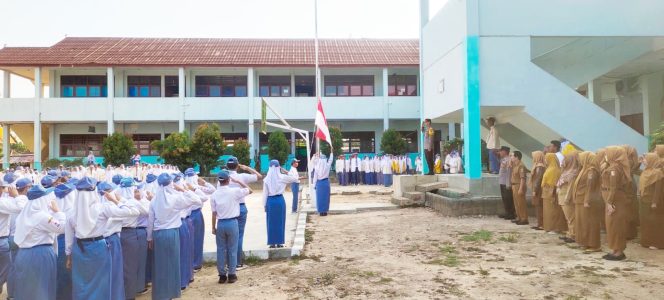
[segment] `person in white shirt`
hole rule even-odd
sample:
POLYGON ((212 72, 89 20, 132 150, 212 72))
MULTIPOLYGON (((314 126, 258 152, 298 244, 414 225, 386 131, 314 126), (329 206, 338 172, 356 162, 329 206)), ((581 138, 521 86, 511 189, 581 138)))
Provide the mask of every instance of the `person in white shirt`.
POLYGON ((333 161, 333 153, 331 149, 329 160, 324 154, 316 153, 312 162, 315 169, 315 176, 313 179, 315 180, 316 200, 316 207, 320 216, 326 216, 329 210, 330 200, 330 193, 329 174, 331 165, 333 161))
POLYGON ((423 170, 422 160, 419 154, 416 158, 415 163, 415 171, 417 175, 422 174, 423 170))
POLYGON ((72 214, 68 216, 65 231, 65 252, 67 256, 67 267, 72 270, 72 291, 74 299, 93 299, 108 298, 111 294, 111 285, 112 263, 111 251, 103 233, 107 233, 109 221, 113 218, 121 218, 137 214, 135 209, 120 203, 112 193, 105 192, 102 199, 96 191, 96 180, 89 177, 84 177, 76 184, 77 196, 72 214))
POLYGON ((462 168, 461 165, 461 160, 457 150, 452 150, 450 154, 449 155, 449 162, 446 158, 446 165, 449 165, 449 170, 450 174, 459 174, 462 168))
MULTIPOLYGON (((200 206, 194 206, 191 212, 190 217, 193 227, 194 246, 193 255, 193 265, 195 271, 202 269, 203 257, 203 250, 205 227, 204 219, 201 211, 202 205, 200 206)), ((197 188, 196 192, 201 199, 203 205, 216 190, 214 186, 199 177, 193 168, 188 168, 185 172, 185 182, 197 188)))
POLYGON ((351 176, 350 158, 348 159, 347 160, 345 154, 344 157, 344 185, 347 186, 351 184, 351 180, 352 174, 351 176))
POLYGON ((373 160, 375 176, 376 176, 376 183, 377 185, 381 185, 383 184, 382 165, 382 155, 376 155, 373 160))
MULTIPOLYGON (((233 156, 228 159, 227 164, 230 176, 237 181, 243 182, 248 185, 262 179, 262 175, 254 169, 244 165, 240 164, 236 157, 233 156), (247 173, 238 173, 237 170, 241 170, 247 173)), ((248 211, 245 202, 244 197, 240 202, 240 215, 238 218, 239 233, 237 261, 237 268, 239 269, 243 268, 243 244, 245 228, 247 220, 248 211)), ((239 187, 239 184, 232 182, 231 187, 239 187)))
POLYGON ((359 178, 359 170, 357 154, 352 154, 350 160, 350 173, 351 177, 350 182, 351 185, 358 185, 359 178))
POLYGON ((341 186, 345 186, 344 177, 344 163, 343 156, 339 155, 335 163, 335 170, 337 177, 338 184, 341 186))
POLYGON ((17 254, 13 265, 12 276, 15 283, 12 297, 16 299, 55 299, 56 291, 56 276, 57 268, 55 251, 53 245, 56 235, 64 232, 65 228, 66 217, 64 213, 59 211, 53 192, 53 188, 46 189, 38 185, 31 187, 27 194, 28 202, 16 219, 17 227, 14 240, 20 249, 17 254))
POLYGON ((167 173, 163 173, 156 178, 159 185, 155 197, 151 202, 147 230, 147 238, 149 247, 153 249, 152 295, 152 299, 169 299, 181 297, 180 243, 179 230, 182 224, 181 217, 181 211, 186 210, 195 205, 201 205, 201 199, 194 193, 193 188, 185 188, 179 185, 173 184, 173 177, 167 173))
POLYGON ((487 152, 489 157, 489 172, 492 174, 498 174, 500 165, 500 161, 498 157, 498 152, 500 149, 500 145, 499 140, 498 131, 495 127, 496 118, 492 117, 487 118, 489 119, 483 120, 488 128, 489 126, 489 131, 485 139, 487 152))
POLYGON ((358 156, 358 172, 359 170, 358 184, 367 184, 366 181, 366 166, 364 162, 364 159, 360 159, 358 156))
POLYGON ((386 187, 390 187, 392 184, 392 159, 389 155, 385 155, 382 161, 382 167, 381 165, 383 176, 383 185, 386 187))
MULTIPOLYGON (((304 178, 300 177, 297 169, 299 165, 299 160, 295 159, 291 162, 291 167, 288 173, 290 175, 289 176, 298 178, 298 181, 296 182, 291 183, 291 189, 293 198, 292 201, 292 213, 296 213, 298 209, 299 195, 299 180, 304 178)), ((338 160, 337 163, 338 165, 338 160)))
MULTIPOLYGON (((71 271, 66 268, 65 237, 64 231, 57 236, 57 274, 56 299, 71 299, 72 297, 71 271)), ((56 186, 54 191, 56 202, 59 208, 66 216, 70 216, 75 206, 74 202, 76 197, 75 184, 78 180, 72 178, 69 182, 56 186)))
MULTIPOLYGON (((290 174, 282 168, 278 160, 272 160, 269 165, 269 169, 263 183, 263 203, 266 213, 267 235, 267 243, 270 248, 281 248, 285 242, 286 206, 283 194, 287 185, 299 181, 297 174, 290 174)), ((315 169, 315 176, 319 177, 322 170, 317 165, 315 169)), ((329 161, 331 166, 332 160, 329 161)), ((329 174, 329 167, 327 170, 329 174)))
POLYGON ((17 186, 20 181, 15 185, 11 185, 4 180, 11 172, 4 175, 0 180, 0 292, 4 283, 7 283, 8 291, 8 296, 13 296, 13 292, 12 281, 9 275, 12 268, 12 262, 15 258, 16 252, 12 250, 13 237, 10 237, 10 220, 13 216, 17 216, 26 204, 28 200, 26 196, 31 183, 22 188, 17 190, 17 186))
POLYGON ((212 214, 212 233, 216 235, 217 255, 217 267, 219 278, 218 283, 233 283, 237 281, 237 277, 236 273, 239 233, 238 218, 240 214, 240 201, 253 192, 244 182, 232 178, 227 170, 221 170, 217 175, 219 186, 217 190, 212 194, 210 203, 212 214), (230 183, 236 184, 240 187, 231 187, 230 183))
POLYGON ((408 174, 413 174, 412 161, 411 157, 408 155, 406 158, 406 162, 408 174))

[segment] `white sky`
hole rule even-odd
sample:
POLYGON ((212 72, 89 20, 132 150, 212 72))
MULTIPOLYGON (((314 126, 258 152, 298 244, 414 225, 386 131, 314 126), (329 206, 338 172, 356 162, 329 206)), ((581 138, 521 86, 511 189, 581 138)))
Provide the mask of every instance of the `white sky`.
MULTIPOLYGON (((64 1, 42 0, 3 0, 0 10, 0 19, 4 25, 0 27, 0 46, 50 46, 67 36, 133 37, 272 38, 314 38, 314 0, 112 0, 70 0, 64 1)), ((419 38, 419 0, 318 0, 318 30, 320 38, 419 38)), ((29 81, 12 76, 12 97, 34 97, 33 86, 29 81)), ((430 0, 430 16, 434 15, 448 0, 430 0)))

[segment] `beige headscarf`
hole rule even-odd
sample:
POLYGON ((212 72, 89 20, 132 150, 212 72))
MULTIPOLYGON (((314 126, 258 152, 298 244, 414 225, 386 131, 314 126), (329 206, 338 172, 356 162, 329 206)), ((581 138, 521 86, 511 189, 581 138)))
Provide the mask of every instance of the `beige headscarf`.
POLYGON ((606 161, 606 148, 601 148, 596 151, 596 160, 598 167, 599 172, 601 173, 608 167, 608 163, 606 161))
POLYGON ((640 164, 636 148, 630 145, 622 145, 621 147, 625 149, 625 150, 630 167, 632 174, 638 174, 640 171, 640 164))
POLYGON ((558 182, 559 186, 565 183, 574 183, 575 180, 580 171, 578 151, 572 151, 567 153, 564 157, 562 168, 562 173, 558 182))
POLYGON ((640 177, 639 182, 639 191, 642 196, 645 190, 645 189, 654 184, 658 181, 664 178, 664 173, 662 170, 662 161, 656 153, 647 153, 644 158, 645 164, 645 168, 640 177))
POLYGON ((616 146, 606 148, 606 161, 610 167, 617 167, 622 173, 622 174, 628 182, 632 181, 631 171, 631 167, 629 161, 628 161, 626 152, 624 148, 616 146))
MULTIPOLYGON (((580 166, 581 164, 581 170, 574 183, 573 190, 573 195, 576 195, 576 190, 581 180, 586 180, 588 173, 594 170, 598 170, 597 158, 595 153, 588 151, 584 151, 578 155, 580 166)), ((598 179, 595 183, 599 183, 598 179)))
POLYGON ((654 151, 658 156, 660 159, 664 159, 664 145, 656 145, 654 151))

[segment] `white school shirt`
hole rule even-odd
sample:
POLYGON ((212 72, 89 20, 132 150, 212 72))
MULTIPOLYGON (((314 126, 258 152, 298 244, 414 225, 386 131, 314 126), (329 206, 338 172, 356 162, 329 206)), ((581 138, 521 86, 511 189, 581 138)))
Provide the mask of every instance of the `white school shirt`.
MULTIPOLYGON (((14 200, 19 203, 17 204, 20 206, 21 210, 26 206, 28 200, 27 196, 23 195, 18 195, 14 200)), ((18 213, 15 213, 10 215, 10 231, 9 235, 12 236, 14 235, 15 229, 16 224, 15 223, 18 213)))
POLYGON ((216 216, 217 220, 236 218, 240 215, 240 206, 239 208, 240 201, 250 194, 250 190, 247 188, 242 188, 230 187, 230 185, 224 185, 226 186, 221 186, 212 194, 210 203, 212 212, 217 214, 216 216))
POLYGON ((559 162, 560 167, 562 168, 562 167, 564 160, 564 155, 560 151, 556 153, 555 154, 559 162))
POLYGON ((298 178, 298 183, 299 181, 299 174, 297 170, 298 169, 291 166, 290 171, 289 169, 288 175, 294 177, 298 178))
POLYGON ((357 158, 354 158, 354 157, 350 159, 350 171, 355 172, 357 169, 358 171, 358 163, 357 158))
POLYGON ((17 245, 21 248, 30 248, 38 245, 47 244, 54 244, 56 236, 65 232, 66 222, 66 216, 64 212, 51 213, 52 219, 42 221, 28 234, 23 242, 17 245))
POLYGON ((107 225, 110 218, 121 218, 132 215, 137 213, 136 209, 121 203, 117 205, 114 204, 109 201, 100 201, 91 205, 91 209, 100 209, 100 211, 93 230, 87 235, 83 235, 76 231, 76 219, 74 215, 69 216, 67 219, 67 224, 65 227, 65 253, 69 256, 71 253, 71 249, 75 238, 80 239, 93 238, 103 236, 107 231, 107 225))
POLYGON ((331 166, 333 159, 334 158, 330 156, 327 161, 327 163, 321 164, 317 161, 320 159, 316 159, 316 164, 314 164, 315 171, 314 174, 314 180, 323 180, 329 178, 329 175, 331 166))
MULTIPOLYGON (((254 174, 238 173, 235 171, 230 170, 229 173, 230 177, 247 185, 258 181, 258 177, 254 174)), ((242 187, 238 184, 230 181, 229 186, 232 187, 237 187, 235 188, 242 187)), ((245 203, 245 198, 244 198, 242 199, 241 199, 240 203, 245 203)))
POLYGON ((335 169, 336 173, 342 173, 344 170, 344 161, 340 159, 338 159, 335 163, 335 169))
POLYGON ((150 202, 145 198, 141 198, 141 201, 137 200, 132 196, 130 199, 122 198, 122 203, 135 208, 138 210, 138 215, 124 218, 122 218, 121 228, 124 227, 136 228, 137 227, 144 227, 147 223, 147 219, 149 212, 150 202), (144 225, 141 225, 141 220, 144 225))
POLYGON ((412 160, 409 155, 406 159, 407 166, 410 168, 412 168, 413 164, 412 165, 412 160))
POLYGON ((200 198, 193 192, 187 189, 184 193, 180 193, 178 200, 175 202, 174 209, 169 212, 163 219, 155 219, 154 198, 151 202, 147 227, 147 240, 152 241, 152 232, 156 230, 179 228, 181 225, 181 211, 190 209, 192 206, 201 204, 200 198))
POLYGON ((192 185, 196 188, 194 192, 201 198, 201 204, 192 206, 192 210, 191 211, 199 209, 204 205, 204 203, 208 201, 213 193, 216 191, 216 188, 211 184, 207 182, 206 181, 204 186, 198 185, 198 183, 197 182, 192 185))
POLYGON ((392 174, 392 160, 388 158, 384 158, 382 164, 382 173, 385 174, 392 174))
POLYGON ((350 172, 351 168, 350 170, 350 160, 348 159, 344 159, 344 171, 346 172, 350 172))
POLYGON ((13 198, 7 195, 2 195, 0 198, 0 237, 5 237, 10 235, 10 221, 11 215, 16 215, 21 212, 28 198, 24 195, 20 195, 15 198, 13 198), (26 199, 23 201, 17 200, 20 198, 26 199))
POLYGON ((415 162, 416 170, 417 173, 421 173, 423 171, 423 167, 422 160, 418 158, 415 162))
MULTIPOLYGON (((263 190, 263 206, 265 206, 267 201, 268 196, 274 196, 283 194, 287 185, 291 183, 299 182, 298 176, 293 176, 289 174, 284 174, 278 173, 279 179, 276 184, 278 186, 267 186, 270 184, 266 181, 264 181, 263 190)), ((331 161, 330 159, 327 170, 329 174, 329 166, 331 166, 331 161)), ((315 172, 315 177, 319 176, 317 168, 315 172)))
POLYGON ((381 163, 381 159, 375 157, 373 160, 373 168, 374 172, 378 173, 382 173, 381 163))

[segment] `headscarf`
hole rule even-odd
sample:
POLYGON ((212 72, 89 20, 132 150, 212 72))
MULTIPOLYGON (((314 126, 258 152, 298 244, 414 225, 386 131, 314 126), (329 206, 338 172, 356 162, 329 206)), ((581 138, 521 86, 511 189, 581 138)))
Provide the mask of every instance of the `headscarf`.
MULTIPOLYGON (((598 170, 596 155, 595 153, 589 151, 585 151, 578 154, 578 160, 581 167, 581 169, 576 179, 572 188, 573 194, 575 196, 578 187, 581 180, 586 180, 589 173, 593 170, 598 170)), ((600 182, 597 179, 596 183, 600 182)))
POLYGON ((645 168, 640 177, 639 182, 639 191, 642 196, 646 188, 656 183, 660 180, 664 178, 664 173, 662 170, 662 161, 656 153, 647 153, 644 158, 645 164, 645 168))
POLYGON ((620 146, 625 149, 626 154, 631 170, 632 174, 635 174, 639 172, 640 164, 637 152, 635 148, 633 146, 629 145, 620 146))
POLYGON ((664 159, 664 145, 656 145, 654 150, 656 154, 657 154, 660 159, 664 159))
POLYGON ((168 173, 164 173, 159 176, 157 180, 159 184, 155 197, 151 203, 152 206, 155 212, 155 217, 158 219, 166 218, 170 215, 174 213, 175 209, 174 209, 180 196, 180 192, 176 191, 173 185, 173 179, 168 173))
POLYGON ((570 183, 574 182, 580 170, 578 152, 574 151, 564 154, 564 158, 562 168, 562 173, 559 180, 559 184, 570 183))
POLYGON ((561 175, 561 169, 557 158, 555 153, 547 153, 545 156, 546 165, 547 167, 543 176, 542 187, 548 186, 551 187, 555 187, 561 175))
POLYGON ((631 167, 629 162, 627 158, 626 152, 624 148, 615 146, 606 148, 606 161, 610 167, 616 167, 620 171, 621 171, 628 183, 632 181, 631 171, 631 167))
POLYGON ((19 245, 21 245, 32 231, 41 223, 46 222, 52 217, 49 211, 49 204, 54 198, 53 189, 45 189, 41 186, 35 185, 30 189, 41 189, 44 194, 41 197, 28 201, 22 211, 18 215, 15 222, 17 224, 14 236, 14 242, 19 245))
POLYGON ((75 206, 75 202, 76 196, 75 186, 69 183, 58 185, 55 189, 55 194, 57 203, 60 210, 66 214, 70 214, 73 210, 75 206))
POLYGON ((546 167, 546 165, 545 156, 543 151, 535 151, 530 155, 532 155, 532 159, 533 165, 532 169, 534 170, 539 167, 546 167))
MULTIPOLYGON (((263 192, 268 196, 277 195, 280 188, 281 182, 280 178, 281 170, 279 162, 276 160, 272 160, 269 165, 269 169, 265 178, 264 177, 264 182, 266 190, 263 192)), ((322 155, 318 162, 319 165, 323 162, 324 165, 326 156, 322 155)), ((315 169, 318 170, 318 168, 315 169)))
POLYGON ((608 167, 608 163, 606 161, 606 148, 601 148, 596 151, 596 162, 598 166, 598 171, 599 169, 600 174, 608 167))
POLYGON ((90 235, 95 228, 101 211, 98 204, 102 202, 99 195, 95 190, 95 180, 85 176, 77 185, 76 187, 78 191, 75 203, 75 209, 72 215, 76 223, 76 227, 77 237, 84 238, 92 237, 90 235))

